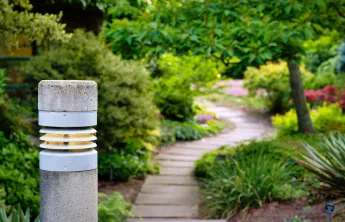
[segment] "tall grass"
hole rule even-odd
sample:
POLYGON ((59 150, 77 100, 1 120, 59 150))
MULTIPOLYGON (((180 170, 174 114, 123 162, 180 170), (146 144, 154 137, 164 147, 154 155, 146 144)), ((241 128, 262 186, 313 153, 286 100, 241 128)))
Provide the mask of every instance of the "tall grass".
POLYGON ((305 153, 300 157, 298 161, 301 165, 315 174, 320 183, 315 187, 318 190, 331 195, 338 198, 341 198, 342 202, 345 202, 345 137, 340 133, 336 136, 330 133, 330 136, 325 138, 321 148, 316 148, 306 143, 304 147, 305 147, 305 153))
POLYGON ((202 192, 204 196, 206 204, 204 208, 206 214, 211 218, 225 218, 229 219, 239 212, 242 211, 246 212, 249 208, 258 207, 267 202, 277 199, 288 199, 293 195, 303 196, 304 192, 297 187, 293 189, 292 182, 298 175, 301 169, 294 160, 284 155, 278 148, 274 142, 262 141, 264 142, 253 142, 247 145, 243 145, 233 154, 220 161, 208 172, 208 176, 203 180, 202 187, 202 192))

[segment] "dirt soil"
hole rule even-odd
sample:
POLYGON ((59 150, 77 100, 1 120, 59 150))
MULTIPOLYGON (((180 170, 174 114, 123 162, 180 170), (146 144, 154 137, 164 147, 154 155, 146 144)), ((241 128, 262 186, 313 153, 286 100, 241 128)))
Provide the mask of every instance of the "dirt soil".
POLYGON ((106 181, 99 181, 98 186, 98 191, 110 195, 114 192, 120 192, 123 196, 126 201, 132 204, 134 204, 136 198, 144 182, 144 180, 133 179, 126 182, 117 183, 106 181))
MULTIPOLYGON (((243 213, 240 213, 235 217, 228 221, 233 222, 243 222, 241 221, 250 222, 283 222, 291 220, 297 216, 301 219, 312 222, 323 222, 327 221, 324 213, 323 212, 326 203, 322 202, 317 204, 309 205, 307 201, 302 199, 298 199, 298 200, 283 202, 280 203, 276 202, 265 204, 259 209, 251 209, 248 213, 244 219, 243 217, 243 213)), ((332 219, 332 222, 336 222, 345 221, 345 217, 339 217, 332 219)))

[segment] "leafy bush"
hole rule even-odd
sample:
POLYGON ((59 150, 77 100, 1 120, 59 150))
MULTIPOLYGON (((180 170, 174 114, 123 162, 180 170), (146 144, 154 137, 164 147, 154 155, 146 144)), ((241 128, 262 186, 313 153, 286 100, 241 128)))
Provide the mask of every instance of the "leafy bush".
MULTIPOLYGON (((330 105, 325 104, 315 109, 311 110, 311 118, 315 128, 317 132, 323 133, 333 131, 345 131, 345 117, 342 113, 341 109, 337 103, 330 105)), ((278 135, 282 136, 286 135, 290 135, 299 134, 297 118, 296 111, 292 109, 283 115, 277 115, 272 118, 272 122, 274 126, 278 131, 278 135)))
MULTIPOLYGON (((0 209, 0 222, 30 222, 30 209, 28 208, 25 213, 25 215, 23 211, 20 207, 20 205, 16 205, 18 206, 12 208, 11 213, 7 216, 4 208, 0 209)), ((33 221, 36 222, 40 222, 39 217, 35 217, 37 218, 33 221)))
POLYGON ((219 121, 213 120, 215 121, 207 121, 205 125, 201 125, 194 121, 182 122, 173 121, 167 120, 162 121, 161 133, 162 137, 161 144, 166 145, 172 144, 177 141, 184 141, 197 140, 202 138, 210 134, 215 134, 220 132, 225 126, 225 124, 219 121))
POLYGON ((314 75, 312 75, 304 81, 304 88, 307 89, 311 89, 316 90, 321 89, 329 85, 333 85, 337 84, 338 80, 338 79, 337 75, 332 72, 326 72, 324 73, 318 73, 314 75))
MULTIPOLYGON (((343 203, 345 200, 345 175, 344 171, 345 165, 345 137, 339 133, 337 137, 331 134, 329 138, 325 138, 321 150, 312 146, 308 144, 305 144, 305 152, 300 156, 299 163, 304 167, 315 174, 320 183, 314 188, 320 191, 332 195, 333 197, 340 198, 343 203)), ((344 210, 341 212, 344 213, 344 210)))
POLYGON ((206 205, 205 209, 210 217, 223 218, 229 219, 241 210, 247 211, 250 207, 258 207, 265 203, 276 199, 283 200, 289 199, 292 191, 294 198, 306 195, 301 186, 298 185, 292 190, 292 180, 300 176, 301 167, 298 166, 295 161, 286 154, 284 148, 274 141, 262 141, 260 142, 252 142, 247 145, 241 145, 236 148, 226 148, 204 155, 201 160, 198 160, 196 164, 196 174, 204 178, 202 185, 202 192, 205 198, 206 205))
POLYGON ((6 139, 3 133, 0 131, 0 183, 0 190, 4 190, 5 194, 4 197, 6 206, 9 207, 19 204, 25 208, 30 208, 35 215, 37 215, 39 211, 39 160, 38 149, 30 143, 27 137, 21 133, 15 133, 11 135, 10 139, 6 139))
POLYGON ((169 78, 161 78, 155 82, 155 96, 154 100, 162 115, 166 118, 171 120, 182 121, 180 122, 187 121, 193 119, 195 112, 193 108, 194 96, 190 86, 186 80, 178 78, 177 75, 169 78))
POLYGON ((25 64, 21 71, 29 82, 36 86, 39 81, 43 79, 79 79, 83 80, 87 79, 96 81, 98 84, 99 100, 98 107, 98 127, 101 129, 98 134, 98 141, 99 147, 103 150, 111 150, 122 149, 126 143, 126 140, 135 138, 142 143, 142 148, 147 143, 154 143, 152 132, 157 126, 158 122, 156 109, 153 102, 152 88, 148 72, 138 62, 123 61, 120 57, 116 56, 108 49, 106 45, 92 34, 76 31, 69 42, 63 45, 52 46, 48 52, 34 58, 25 64))
POLYGON ((209 174, 214 170, 218 161, 224 160, 226 156, 235 154, 235 149, 232 149, 228 147, 224 146, 217 150, 205 153, 202 157, 202 158, 196 161, 195 164, 195 169, 194 173, 196 177, 202 178, 206 178, 210 176, 209 174))
POLYGON ((113 153, 99 153, 99 160, 98 173, 101 178, 110 180, 114 181, 118 181, 120 180, 125 181, 134 177, 143 177, 148 174, 155 173, 159 172, 159 167, 151 161, 152 157, 151 152, 144 150, 137 150, 135 144, 132 144, 133 148, 128 148, 129 143, 124 150, 120 150, 113 153))
POLYGON ((207 133, 209 131, 202 126, 194 122, 183 122, 185 123, 178 124, 175 129, 175 132, 176 140, 187 141, 191 140, 195 140, 203 138, 207 133))
POLYGON ((306 54, 303 60, 303 61, 306 66, 306 68, 312 72, 316 73, 319 67, 322 63, 335 56, 336 54, 335 46, 340 43, 341 38, 338 32, 334 31, 332 32, 331 32, 326 35, 321 36, 319 39, 315 40, 310 40, 305 42, 304 46, 306 50, 306 54))
POLYGON ((326 103, 330 104, 335 103, 339 100, 339 92, 336 86, 329 85, 319 90, 305 90, 304 93, 306 99, 309 104, 310 102, 313 106, 318 105, 320 105, 326 102, 326 103))
POLYGON ((126 217, 132 216, 131 209, 131 205, 125 201, 121 194, 117 192, 114 192, 110 197, 105 194, 101 193, 99 193, 98 214, 98 220, 104 222, 124 222, 126 221, 126 217))
POLYGON ((32 132, 30 126, 30 125, 23 117, 26 112, 19 104, 18 102, 14 100, 9 98, 5 92, 5 86, 7 83, 7 78, 5 74, 5 72, 0 70, 0 129, 8 139, 12 133, 15 132, 21 131, 30 133, 32 132))
POLYGON ((159 74, 155 74, 157 78, 155 86, 155 102, 164 117, 171 120, 182 121, 191 120, 195 114, 193 107, 193 101, 194 97, 202 87, 210 86, 213 82, 217 80, 217 76, 220 71, 218 67, 222 66, 210 59, 206 59, 200 56, 187 56, 177 57, 170 54, 165 54, 158 60, 159 68, 159 74))
MULTIPOLYGON (((291 97, 291 92, 289 85, 289 73, 286 62, 282 62, 278 64, 274 63, 268 63, 257 68, 250 67, 244 72, 245 78, 245 87, 247 87, 249 91, 250 95, 256 95, 258 89, 265 89, 266 93, 260 95, 266 101, 266 105, 270 111, 274 113, 281 112, 285 110, 289 107, 289 101, 291 97)), ((312 78, 312 74, 308 73, 302 66, 301 71, 304 79, 312 78)))

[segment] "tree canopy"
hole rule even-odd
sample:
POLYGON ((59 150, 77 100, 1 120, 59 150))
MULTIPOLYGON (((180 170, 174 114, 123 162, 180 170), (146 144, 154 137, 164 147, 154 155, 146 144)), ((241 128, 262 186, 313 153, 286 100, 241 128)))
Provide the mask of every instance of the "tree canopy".
POLYGON ((302 132, 314 132, 303 93, 303 88, 298 61, 304 53, 303 43, 307 40, 314 38, 327 29, 343 29, 344 20, 342 11, 345 7, 344 1, 328 0, 289 0, 283 1, 261 0, 240 0, 236 1, 218 0, 192 0, 188 1, 178 0, 161 1, 157 0, 144 11, 136 20, 124 19, 117 19, 105 27, 105 34, 107 39, 113 47, 113 51, 122 55, 125 59, 155 58, 166 52, 171 52, 178 55, 191 52, 209 57, 211 56, 223 62, 227 67, 232 76, 240 74, 249 66, 258 66, 270 61, 287 60, 290 73, 290 83, 299 121, 299 127, 302 132))
POLYGON ((28 37, 31 41, 44 39, 44 38, 52 40, 63 41, 67 39, 70 36, 64 32, 64 25, 59 23, 61 15, 54 15, 34 13, 30 12, 32 6, 28 0, 0 0, 0 47, 12 47, 18 45, 18 37, 22 35, 28 37))

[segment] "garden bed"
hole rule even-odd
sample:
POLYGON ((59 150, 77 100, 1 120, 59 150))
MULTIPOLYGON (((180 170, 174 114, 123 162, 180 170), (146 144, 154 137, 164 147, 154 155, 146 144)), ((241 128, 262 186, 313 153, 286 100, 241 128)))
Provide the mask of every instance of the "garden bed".
MULTIPOLYGON (((298 222, 303 221, 322 222, 326 221, 326 217, 323 212, 325 205, 324 201, 316 204, 310 205, 307 200, 303 199, 298 199, 294 200, 281 202, 273 202, 268 204, 264 204, 261 208, 257 209, 250 209, 245 218, 245 222, 270 222, 285 221, 298 222)), ((231 222, 239 222, 244 221, 243 217, 244 215, 240 213, 231 220, 231 222)), ((345 218, 339 217, 332 220, 333 222, 338 221, 344 221, 345 218)))

